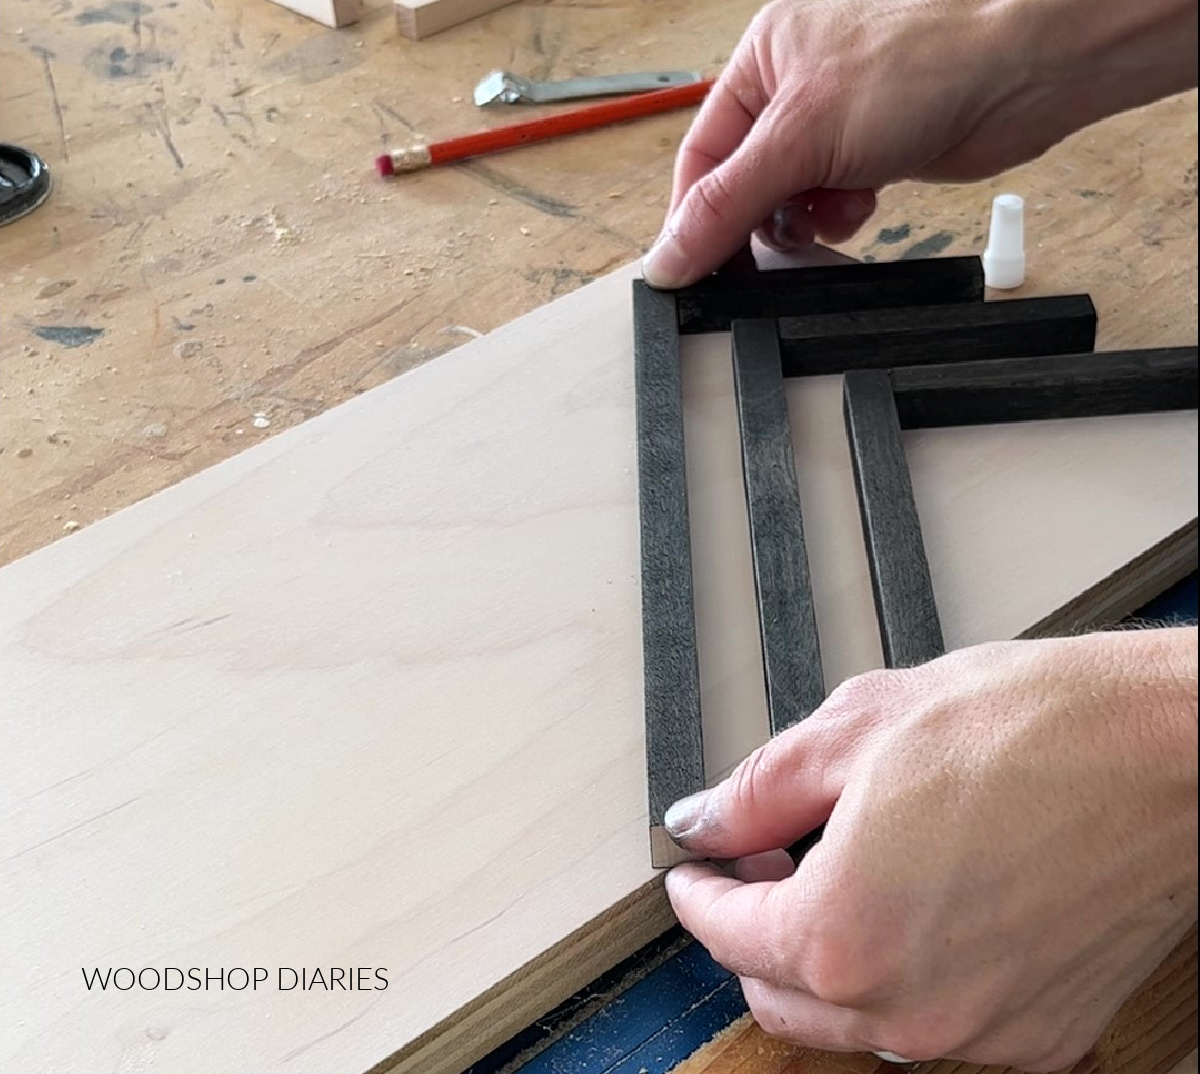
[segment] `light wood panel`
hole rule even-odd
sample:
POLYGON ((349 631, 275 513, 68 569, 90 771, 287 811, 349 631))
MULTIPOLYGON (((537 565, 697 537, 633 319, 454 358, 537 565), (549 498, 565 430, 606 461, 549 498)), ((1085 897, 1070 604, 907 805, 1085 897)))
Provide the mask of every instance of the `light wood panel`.
MULTIPOLYGON (((430 1074, 455 1071, 653 934, 667 920, 645 839, 629 286, 627 269, 0 571, 0 661, 5 687, 0 764, 0 1025, 0 1066, 35 1074, 154 1063, 177 1074, 218 1069, 342 1074, 374 1067, 430 1074), (80 966, 386 966, 386 992, 85 993, 80 966)), ((910 453, 949 645, 1016 634, 1104 580, 1156 542, 1185 529, 1197 510, 1194 413, 913 434, 910 453)), ((685 386, 708 772, 715 777, 765 737, 766 722, 727 335, 685 340, 685 386)), ((788 384, 827 684, 880 663, 841 415, 838 377, 788 384)))
POLYGON ((358 22, 362 15, 362 0, 272 0, 272 2, 331 28, 341 28, 358 22))
POLYGON ((396 0, 397 25, 404 36, 412 40, 420 40, 497 10, 514 2, 514 0, 396 0))

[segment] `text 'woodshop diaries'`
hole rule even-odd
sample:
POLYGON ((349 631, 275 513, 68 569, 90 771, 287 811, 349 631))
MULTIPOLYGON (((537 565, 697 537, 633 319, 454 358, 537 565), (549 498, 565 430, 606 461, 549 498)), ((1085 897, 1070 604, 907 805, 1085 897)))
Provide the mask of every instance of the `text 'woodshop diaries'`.
POLYGON ((129 991, 135 989, 143 991, 257 991, 261 989, 279 991, 343 991, 386 990, 389 985, 387 968, 355 967, 279 967, 273 970, 262 967, 203 968, 157 967, 147 966, 136 969, 129 967, 82 967, 81 971, 87 991, 129 991))

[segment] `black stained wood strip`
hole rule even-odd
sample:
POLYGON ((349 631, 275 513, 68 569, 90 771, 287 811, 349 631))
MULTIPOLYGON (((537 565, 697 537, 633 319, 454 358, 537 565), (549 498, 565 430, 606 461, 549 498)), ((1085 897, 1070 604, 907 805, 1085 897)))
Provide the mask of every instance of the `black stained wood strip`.
POLYGON ((639 280, 633 284, 634 350, 641 565, 645 719, 652 857, 655 865, 668 864, 672 845, 662 829, 663 814, 674 801, 703 789, 705 781, 697 646, 685 464, 682 384, 675 298, 672 293, 655 291, 639 280))
POLYGON ((750 533, 770 731, 773 736, 812 713, 824 701, 824 684, 790 425, 782 375, 777 326, 774 320, 734 321, 732 339, 735 396, 740 427, 744 482, 750 533))
POLYGON ((889 667, 910 667, 943 655, 944 645, 908 466, 902 442, 900 425, 888 373, 880 370, 849 371, 844 378, 844 413, 885 663, 889 667))
POLYGON ((780 333, 784 376, 836 374, 851 369, 880 369, 951 362, 964 359, 973 361, 1089 352, 1094 348, 1097 317, 1090 298, 1082 295, 1017 300, 853 311, 798 318, 780 318, 780 333))
POLYGON ((1197 408, 1197 347, 1121 351, 1054 357, 977 362, 897 370, 890 376, 902 428, 909 429, 1168 411, 1197 408))
POLYGON ((727 270, 675 292, 681 335, 730 331, 734 319, 764 319, 886 307, 923 306, 944 303, 982 302, 984 291, 982 266, 979 257, 956 257, 748 272, 727 270))

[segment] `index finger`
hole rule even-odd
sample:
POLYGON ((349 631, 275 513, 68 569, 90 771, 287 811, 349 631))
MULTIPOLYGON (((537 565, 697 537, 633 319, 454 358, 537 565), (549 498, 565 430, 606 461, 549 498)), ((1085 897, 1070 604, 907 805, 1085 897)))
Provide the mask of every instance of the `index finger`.
POLYGON ((696 117, 684 138, 676 159, 668 216, 677 208, 687 191, 701 178, 728 158, 746 137, 765 104, 765 97, 761 92, 755 93, 737 58, 718 79, 706 97, 696 117))
POLYGON ((668 896, 683 928, 705 947, 716 961, 738 975, 783 983, 790 977, 787 971, 788 953, 795 939, 784 932, 776 894, 784 881, 746 883, 726 876, 715 867, 704 863, 687 863, 671 870, 665 879, 668 896))

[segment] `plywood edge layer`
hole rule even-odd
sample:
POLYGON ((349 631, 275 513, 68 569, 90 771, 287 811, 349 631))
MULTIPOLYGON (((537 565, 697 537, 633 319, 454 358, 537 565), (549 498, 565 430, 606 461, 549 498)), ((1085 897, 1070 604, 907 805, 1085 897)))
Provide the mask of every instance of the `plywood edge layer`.
POLYGON ((397 0, 396 13, 399 30, 402 35, 411 40, 420 40, 496 10, 514 2, 514 0, 397 0))
POLYGON ((1134 559, 1022 633, 1021 638, 1047 637, 1109 626, 1131 614, 1198 569, 1197 519, 1193 519, 1134 559))
POLYGON ((458 1074, 635 952, 667 931, 675 921, 660 877, 644 885, 430 1029, 399 1052, 367 1071, 371 1074, 458 1074))
POLYGON ((695 860, 694 856, 674 842, 663 826, 659 825, 652 825, 649 830, 652 866, 659 869, 665 869, 688 861, 695 860))
POLYGON ((362 15, 362 0, 271 0, 276 4, 331 28, 339 28, 359 22, 362 15))

